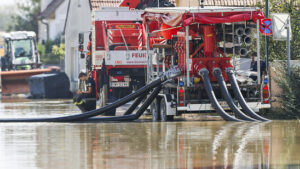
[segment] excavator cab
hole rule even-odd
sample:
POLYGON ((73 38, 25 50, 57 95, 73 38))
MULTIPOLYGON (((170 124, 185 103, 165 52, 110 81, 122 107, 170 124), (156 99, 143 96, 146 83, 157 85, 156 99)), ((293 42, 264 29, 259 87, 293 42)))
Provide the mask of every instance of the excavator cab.
POLYGON ((1 59, 2 65, 2 69, 5 70, 28 70, 37 68, 40 64, 39 54, 38 54, 36 45, 35 36, 36 36, 34 32, 10 32, 12 33, 3 34, 4 44, 4 55, 1 59))

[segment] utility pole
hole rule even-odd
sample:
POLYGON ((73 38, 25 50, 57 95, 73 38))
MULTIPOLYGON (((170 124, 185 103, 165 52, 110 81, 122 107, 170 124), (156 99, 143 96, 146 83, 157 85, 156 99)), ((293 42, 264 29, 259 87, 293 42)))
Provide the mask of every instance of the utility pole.
POLYGON ((287 60, 288 64, 288 74, 290 77, 291 72, 290 71, 290 28, 289 30, 290 24, 290 18, 288 18, 287 21, 286 25, 287 33, 287 48, 288 62, 287 60))
MULTIPOLYGON (((0 61, 0 101, 2 98, 2 60, 1 60, 0 61)), ((1 58, 0 56, 0 60, 1 58)))
MULTIPOLYGON (((265 45, 265 55, 266 59, 265 57, 266 67, 266 71, 268 72, 269 61, 268 54, 268 48, 269 38, 267 35, 265 45)), ((265 14, 266 18, 268 18, 269 10, 269 0, 265 0, 265 14)))

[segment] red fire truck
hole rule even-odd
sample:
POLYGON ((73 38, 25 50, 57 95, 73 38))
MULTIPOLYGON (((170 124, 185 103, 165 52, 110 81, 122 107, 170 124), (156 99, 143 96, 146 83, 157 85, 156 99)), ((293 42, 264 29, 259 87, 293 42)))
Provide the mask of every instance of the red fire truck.
MULTIPOLYGON (((87 62, 87 69, 96 82, 97 91, 100 102, 100 107, 119 99, 131 93, 137 89, 145 85, 146 70, 147 64, 145 41, 145 29, 143 29, 142 20, 143 9, 146 7, 157 6, 157 2, 151 1, 129 0, 125 0, 117 7, 101 7, 92 13, 92 29, 89 37, 90 41, 88 47, 87 47, 89 51, 86 58, 87 62)), ((164 0, 158 5, 165 6, 175 6, 168 1, 164 0)), ((83 55, 84 48, 82 40, 79 40, 79 50, 83 55)), ((82 33, 81 37, 84 37, 86 33, 82 33)))
POLYGON ((145 70, 147 62, 143 38, 143 31, 141 23, 141 15, 143 11, 136 10, 131 10, 127 7, 120 7, 116 8, 104 7, 99 10, 94 12, 92 34, 92 65, 94 76, 98 84, 100 94, 101 106, 105 105, 129 94, 133 91, 142 86, 145 85, 145 70))
POLYGON ((147 35, 146 45, 149 50, 153 50, 153 54, 147 55, 148 60, 147 79, 148 83, 154 80, 163 72, 173 67, 177 67, 181 69, 181 75, 172 81, 167 82, 163 86, 163 90, 152 104, 152 110, 153 120, 160 120, 165 121, 183 113, 216 111, 224 119, 230 121, 237 121, 241 120, 252 121, 256 120, 267 121, 255 113, 261 109, 271 107, 268 101, 269 96, 267 76, 262 76, 260 68, 260 45, 259 38, 256 38, 257 48, 247 50, 251 45, 252 37, 259 37, 259 29, 260 20, 265 18, 259 8, 253 7, 230 7, 210 6, 202 7, 197 7, 154 8, 146 8, 143 17, 147 35), (257 65, 256 79, 250 80, 246 79, 246 83, 237 83, 236 78, 237 73, 232 63, 236 57, 245 55, 251 51, 257 51, 258 58, 257 65), (158 43, 152 42, 160 36, 165 39, 158 43), (233 112, 233 116, 227 112, 233 112))
MULTIPOLYGON (((127 95, 158 78, 166 71, 173 67, 179 68, 183 74, 179 77, 163 84, 163 90, 152 104, 151 109, 153 119, 165 121, 183 113, 217 111, 225 120, 234 121, 242 120, 251 121, 259 120, 263 121, 267 120, 255 113, 252 109, 269 108, 269 104, 263 100, 268 100, 268 95, 263 95, 260 71, 258 60, 258 66, 257 80, 246 84, 238 85, 235 79, 235 73, 229 55, 238 55, 242 56, 248 53, 247 48, 252 40, 251 36, 260 34, 254 32, 257 27, 260 19, 264 18, 258 8, 252 7, 208 7, 202 8, 198 7, 184 8, 148 8, 144 11, 131 8, 129 1, 127 7, 102 7, 98 10, 93 12, 93 18, 90 48, 90 53, 87 57, 90 74, 95 79, 101 103, 101 107, 127 95), (234 92, 238 99, 233 99, 230 94, 234 92), (235 116, 230 115, 225 111, 232 111, 235 116), (245 110, 246 114, 242 113, 241 109, 245 110), (230 80, 231 85, 227 84, 230 80)), ((259 41, 257 41, 257 50, 259 59, 259 41)))

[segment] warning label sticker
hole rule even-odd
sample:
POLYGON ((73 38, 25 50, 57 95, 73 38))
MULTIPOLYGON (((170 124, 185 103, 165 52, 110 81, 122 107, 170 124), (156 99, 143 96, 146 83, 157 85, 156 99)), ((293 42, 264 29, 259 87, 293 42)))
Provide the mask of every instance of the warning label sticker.
POLYGON ((135 25, 116 25, 116 29, 134 29, 135 27, 135 25))

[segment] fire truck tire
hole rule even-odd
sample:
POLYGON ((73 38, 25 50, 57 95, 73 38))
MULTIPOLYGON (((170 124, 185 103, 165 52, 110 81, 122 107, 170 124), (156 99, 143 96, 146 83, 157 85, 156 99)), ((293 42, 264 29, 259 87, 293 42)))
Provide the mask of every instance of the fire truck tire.
POLYGON ((167 115, 167 107, 166 103, 165 98, 162 98, 160 102, 160 113, 161 121, 169 121, 173 120, 174 116, 172 115, 167 115))
POLYGON ((156 98, 152 103, 150 107, 150 110, 152 114, 152 120, 155 121, 159 121, 160 119, 160 99, 156 98))

